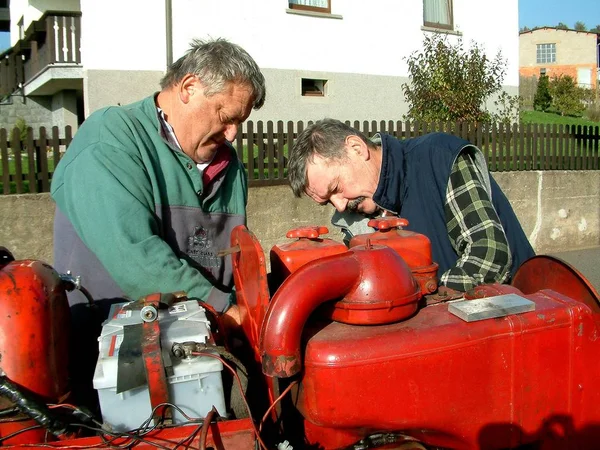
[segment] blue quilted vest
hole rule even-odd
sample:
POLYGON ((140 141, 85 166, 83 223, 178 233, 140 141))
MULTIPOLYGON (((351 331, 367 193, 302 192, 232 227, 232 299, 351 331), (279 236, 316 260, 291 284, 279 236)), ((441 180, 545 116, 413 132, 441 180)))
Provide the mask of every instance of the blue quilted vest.
MULTIPOLYGON (((433 260, 439 264, 438 277, 455 265, 459 257, 452 247, 447 231, 444 206, 447 187, 453 163, 462 149, 472 145, 467 141, 445 133, 432 133, 420 137, 401 141, 392 136, 382 134, 382 165, 379 183, 373 198, 378 205, 399 215, 410 222, 406 229, 426 235, 431 240, 433 260)), ((511 278, 519 266, 527 259, 535 255, 508 200, 490 174, 492 202, 504 228, 512 255, 511 278)))

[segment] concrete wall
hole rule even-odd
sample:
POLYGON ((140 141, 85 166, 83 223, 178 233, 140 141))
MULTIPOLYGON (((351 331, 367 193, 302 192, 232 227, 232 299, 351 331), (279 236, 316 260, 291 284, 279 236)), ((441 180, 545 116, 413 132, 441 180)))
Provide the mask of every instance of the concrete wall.
MULTIPOLYGON (((536 172, 517 172, 495 173, 494 176, 511 202, 531 243, 538 253, 549 253, 600 246, 600 171, 542 171, 536 172)), ((9 248, 18 259, 33 258, 52 263, 52 229, 54 206, 49 194, 0 196, 0 245, 9 248)), ((289 229, 309 225, 328 225, 333 210, 331 206, 322 207, 305 198, 295 199, 288 186, 250 188, 248 226, 257 235, 267 255, 273 244, 286 242, 285 234, 289 229)), ((330 233, 330 237, 342 239, 338 231, 330 233)))
POLYGON ((84 79, 84 99, 85 117, 87 117, 93 112, 98 109, 106 106, 125 105, 135 102, 161 89, 159 83, 164 73, 161 71, 144 71, 106 70, 85 70, 84 79))

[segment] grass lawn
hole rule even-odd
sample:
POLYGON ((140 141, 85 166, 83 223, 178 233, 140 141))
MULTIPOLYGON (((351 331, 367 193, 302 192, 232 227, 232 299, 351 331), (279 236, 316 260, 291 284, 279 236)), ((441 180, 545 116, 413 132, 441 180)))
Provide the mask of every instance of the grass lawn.
MULTIPOLYGON (((21 163, 22 173, 25 178, 22 183, 23 183, 23 193, 30 193, 29 182, 26 178, 29 172, 29 159, 27 155, 21 155, 21 163)), ((8 172, 12 175, 16 174, 15 161, 11 158, 8 163, 8 172)), ((3 192, 3 169, 2 160, 0 157, 0 196, 3 192)), ((48 171, 53 174, 54 168, 54 162, 53 157, 49 156, 47 161, 48 165, 48 171)), ((10 183, 10 193, 16 193, 16 183, 12 180, 10 183)))
POLYGON ((522 111, 520 114, 521 122, 527 124, 552 124, 592 126, 600 126, 600 122, 594 122, 584 118, 571 117, 567 116, 561 116, 555 113, 535 111, 522 111))

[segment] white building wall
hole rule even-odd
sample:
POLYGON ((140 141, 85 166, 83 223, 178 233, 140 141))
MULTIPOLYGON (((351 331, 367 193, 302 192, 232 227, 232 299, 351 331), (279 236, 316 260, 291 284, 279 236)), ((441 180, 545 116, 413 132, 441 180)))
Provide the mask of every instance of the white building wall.
MULTIPOLYGON (((172 0, 173 58, 177 59, 186 51, 192 38, 224 37, 244 47, 265 71, 268 92, 265 107, 251 115, 251 120, 308 120, 325 116, 354 120, 398 120, 408 111, 400 85, 408 81, 407 56, 422 49, 422 41, 431 31, 423 31, 423 0, 332 0, 332 17, 319 17, 289 13, 287 0, 172 0), (300 85, 302 77, 329 80, 326 98, 301 97, 300 85)), ((80 0, 82 12, 82 60, 85 71, 84 88, 86 115, 100 106, 128 102, 135 89, 148 93, 158 89, 158 81, 166 68, 165 0, 80 0), (88 92, 101 93, 91 97, 88 92), (106 85, 107 80, 114 80, 112 84, 106 85)), ((508 63, 504 84, 509 93, 516 94, 518 86, 518 0, 486 1, 484 10, 479 0, 453 0, 455 27, 467 47, 473 41, 481 45, 491 59, 500 51, 508 63)), ((457 33, 446 35, 451 42, 458 39, 457 33)))
MULTIPOLYGON (((225 37, 245 47, 261 67, 267 68, 403 76, 408 74, 404 58, 420 49, 424 33, 421 28, 423 19, 422 0, 376 0, 369 2, 362 0, 332 0, 332 15, 342 15, 341 19, 304 16, 286 13, 288 0, 221 0, 217 2, 190 0, 173 0, 174 34, 174 54, 181 55, 192 37, 220 36, 225 37)), ((467 44, 473 40, 483 45, 488 55, 495 55, 499 49, 510 62, 505 83, 511 85, 518 85, 518 0, 487 1, 483 12, 480 0, 454 0, 456 29, 463 34, 463 39, 467 44)))
MULTIPOLYGON (((369 3, 362 0, 332 0, 332 15, 342 18, 323 18, 286 13, 288 0, 173 0, 173 51, 175 59, 183 54, 193 38, 224 37, 243 46, 263 68, 401 76, 408 75, 405 58, 421 48, 422 39, 427 32, 422 31, 422 0, 375 0, 369 3)), ((81 0, 83 15, 82 59, 86 69, 129 70, 164 70, 166 58, 165 23, 165 0, 81 0)), ((506 85, 518 85, 518 0, 488 1, 483 12, 480 0, 454 0, 456 30, 461 31, 465 44, 475 40, 484 47, 490 57, 500 49, 509 62, 506 85), (482 19, 484 13, 495 20, 482 19)), ((450 34, 449 39, 457 39, 450 34)))
MULTIPOLYGON (((83 67, 87 70, 155 70, 164 71, 166 67, 166 43, 165 4, 164 0, 81 0, 82 20, 82 35, 81 42, 83 67)), ((203 0, 198 3, 207 2, 203 0)))

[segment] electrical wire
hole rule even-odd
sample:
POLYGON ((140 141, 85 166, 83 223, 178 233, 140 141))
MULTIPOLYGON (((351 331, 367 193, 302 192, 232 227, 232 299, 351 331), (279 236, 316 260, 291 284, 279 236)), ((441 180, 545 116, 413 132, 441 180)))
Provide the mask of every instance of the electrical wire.
POLYGON ((268 416, 278 402, 280 402, 283 397, 290 391, 293 386, 297 384, 298 380, 293 380, 279 396, 273 402, 269 407, 263 416, 259 426, 259 432, 262 432, 262 427, 268 416))
POLYGON ((0 437, 0 443, 4 441, 14 437, 22 433, 42 428, 42 425, 38 424, 32 426, 18 430, 5 436, 0 437))
POLYGON ((201 428, 199 442, 199 446, 200 450, 206 450, 206 442, 208 434, 208 430, 212 421, 214 416, 220 417, 215 407, 213 406, 207 415, 201 428))
POLYGON ((217 359, 231 372, 239 386, 242 399, 247 410, 256 438, 260 444, 263 450, 267 450, 267 447, 262 439, 254 421, 252 417, 251 411, 246 398, 243 387, 242 383, 235 369, 230 366, 223 358, 218 355, 212 353, 204 352, 192 352, 192 355, 197 356, 206 356, 217 359))

